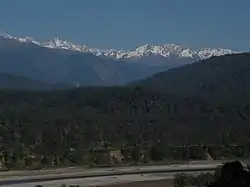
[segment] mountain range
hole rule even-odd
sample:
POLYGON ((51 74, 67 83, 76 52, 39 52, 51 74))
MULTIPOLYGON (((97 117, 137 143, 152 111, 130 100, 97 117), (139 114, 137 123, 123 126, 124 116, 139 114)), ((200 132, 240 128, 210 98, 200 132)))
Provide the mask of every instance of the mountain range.
POLYGON ((112 49, 104 50, 89 47, 85 45, 80 45, 74 44, 68 41, 64 41, 57 38, 43 42, 39 42, 29 37, 15 37, 0 31, 0 73, 6 73, 18 76, 25 76, 35 80, 45 82, 51 84, 62 84, 76 86, 101 86, 124 85, 134 81, 146 78, 154 74, 195 62, 215 56, 238 53, 228 49, 218 49, 208 48, 194 49, 184 48, 178 45, 173 44, 157 45, 151 45, 147 44, 128 51, 112 49))
POLYGON ((86 45, 82 44, 75 44, 71 42, 66 40, 62 40, 57 37, 47 41, 39 42, 35 40, 30 37, 18 38, 2 32, 0 35, 6 38, 28 43, 33 43, 43 47, 51 48, 56 49, 63 49, 77 51, 82 52, 91 53, 97 56, 103 56, 118 59, 131 59, 135 58, 136 59, 148 56, 158 55, 162 57, 168 58, 173 57, 186 58, 190 58, 194 60, 201 60, 209 58, 213 56, 220 56, 222 55, 236 53, 235 51, 229 49, 215 48, 204 48, 194 49, 182 47, 178 45, 174 44, 154 45, 147 44, 143 45, 131 50, 125 51, 126 50, 106 49, 101 49, 90 47, 86 45))

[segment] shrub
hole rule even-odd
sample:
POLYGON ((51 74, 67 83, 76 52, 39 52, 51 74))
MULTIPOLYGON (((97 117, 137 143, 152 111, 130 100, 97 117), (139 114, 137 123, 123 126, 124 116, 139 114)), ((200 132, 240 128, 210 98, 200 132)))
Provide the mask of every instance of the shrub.
POLYGON ((203 173, 199 175, 196 177, 197 181, 196 179, 197 183, 196 186, 199 187, 209 186, 210 185, 214 183, 216 179, 216 178, 213 174, 209 173, 203 173))
POLYGON ((173 186, 176 187, 186 187, 190 186, 201 187, 231 187, 249 187, 250 185, 250 173, 249 171, 244 169, 243 165, 238 161, 233 161, 235 162, 230 162, 226 163, 223 165, 216 168, 214 174, 208 173, 202 173, 196 177, 186 174, 183 173, 175 175, 174 181, 173 182, 173 186))
POLYGON ((197 184, 196 179, 194 176, 183 173, 182 173, 175 175, 173 183, 173 187, 178 187, 193 186, 197 184))

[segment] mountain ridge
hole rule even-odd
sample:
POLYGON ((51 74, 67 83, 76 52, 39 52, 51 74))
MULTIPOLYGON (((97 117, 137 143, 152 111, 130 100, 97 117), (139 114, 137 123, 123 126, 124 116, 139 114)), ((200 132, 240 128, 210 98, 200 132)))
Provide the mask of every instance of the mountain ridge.
POLYGON ((125 85, 131 82, 143 79, 157 73, 199 61, 203 58, 207 59, 213 56, 219 56, 234 53, 232 50, 221 49, 203 48, 194 52, 190 49, 184 49, 180 46, 173 44, 168 44, 161 46, 153 46, 148 44, 137 48, 133 51, 127 52, 125 56, 123 51, 105 50, 100 52, 99 49, 91 48, 85 45, 80 46, 57 38, 53 42, 49 41, 41 43, 36 41, 30 37, 20 38, 12 36, 0 31, 0 62, 1 68, 0 73, 8 73, 26 76, 36 80, 56 84, 61 82, 76 86, 102 86, 125 85), (121 56, 118 59, 117 54, 121 56))
POLYGON ((27 42, 36 44, 43 47, 57 49, 63 49, 87 53, 91 53, 97 56, 102 56, 111 58, 116 59, 136 59, 152 55, 157 55, 166 58, 176 57, 183 58, 192 59, 196 61, 205 59, 209 58, 213 56, 219 56, 227 54, 239 53, 230 49, 216 48, 201 48, 195 49, 183 47, 179 45, 173 44, 153 45, 147 44, 134 48, 136 49, 129 50, 103 49, 94 48, 83 44, 75 44, 67 40, 61 40, 60 38, 56 37, 50 40, 39 42, 35 40, 30 37, 25 37, 23 38, 19 37, 15 37, 3 32, 0 32, 0 36, 2 36, 6 38, 11 39, 17 40, 21 42, 27 42))
POLYGON ((214 57, 197 62, 198 63, 188 64, 177 68, 173 68, 167 71, 155 74, 145 79, 131 83, 131 85, 138 86, 159 92, 161 93, 177 95, 179 94, 186 95, 194 95, 204 97, 204 98, 214 100, 218 99, 220 102, 226 98, 229 99, 237 98, 243 102, 250 98, 248 96, 250 93, 250 53, 244 52, 246 53, 226 55, 218 57, 214 57))

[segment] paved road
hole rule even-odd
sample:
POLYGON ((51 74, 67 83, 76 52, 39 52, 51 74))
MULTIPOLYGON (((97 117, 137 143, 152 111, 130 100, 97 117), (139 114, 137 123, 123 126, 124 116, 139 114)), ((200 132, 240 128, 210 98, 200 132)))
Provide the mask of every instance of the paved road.
POLYGON ((154 180, 163 179, 167 177, 173 177, 175 173, 182 172, 191 172, 212 171, 214 168, 223 163, 222 161, 203 161, 199 162, 190 162, 186 164, 172 165, 143 166, 124 167, 110 168, 102 168, 90 169, 84 170, 80 168, 68 168, 55 170, 37 171, 32 171, 24 172, 26 171, 12 172, 4 172, 0 173, 0 186, 13 186, 19 187, 30 186, 34 186, 39 183, 45 186, 60 186, 60 184, 70 184, 74 183, 81 184, 81 186, 91 186, 97 184, 93 181, 99 181, 100 184, 107 184, 119 182, 124 183, 124 182, 135 181, 154 180))
POLYGON ((22 176, 26 176, 45 175, 58 174, 67 173, 71 173, 84 172, 88 173, 110 171, 125 171, 138 170, 143 169, 141 170, 150 169, 168 168, 183 167, 188 167, 191 165, 196 165, 219 164, 222 162, 220 161, 190 161, 192 162, 187 162, 184 164, 161 165, 141 166, 118 167, 108 168, 99 168, 91 169, 75 167, 64 168, 52 169, 40 170, 20 171, 10 171, 0 172, 0 179, 5 177, 22 176))
MULTIPOLYGON (((155 181, 165 179, 169 179, 173 178, 176 173, 164 173, 156 174, 158 173, 154 174, 145 174, 125 175, 115 176, 95 177, 91 177, 78 179, 60 180, 42 182, 24 183, 4 185, 2 186, 9 187, 34 187, 39 184, 43 186, 44 187, 61 187, 62 183, 68 186, 73 184, 77 184, 81 187, 101 186, 106 185, 117 184, 121 184, 133 182, 146 181, 155 181)), ((194 172, 193 172, 193 174, 198 174, 194 172)))

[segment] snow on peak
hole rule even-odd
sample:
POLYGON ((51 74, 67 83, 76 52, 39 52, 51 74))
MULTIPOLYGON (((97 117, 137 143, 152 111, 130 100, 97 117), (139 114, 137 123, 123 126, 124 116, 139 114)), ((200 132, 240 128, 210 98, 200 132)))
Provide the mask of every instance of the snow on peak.
POLYGON ((159 55, 164 57, 177 56, 181 58, 203 59, 205 59, 209 58, 213 56, 220 56, 222 55, 235 53, 235 52, 229 49, 225 49, 217 48, 218 49, 210 48, 206 48, 196 49, 198 50, 188 48, 184 48, 178 45, 174 44, 155 45, 151 45, 147 44, 140 47, 138 47, 134 50, 128 52, 127 58, 135 56, 146 56, 150 54, 159 55))
POLYGON ((11 38, 15 38, 2 30, 0 30, 0 36, 5 37, 3 38, 13 39, 11 38))
POLYGON ((136 48, 135 50, 139 52, 143 52, 141 53, 148 51, 152 49, 152 46, 148 44, 146 44, 142 46, 136 48))
POLYGON ((39 46, 39 42, 37 42, 32 38, 28 36, 27 36, 23 38, 14 38, 16 39, 20 41, 20 42, 33 43, 38 44, 39 46))
POLYGON ((189 49, 185 49, 181 52, 181 56, 189 58, 194 58, 194 53, 189 49))
POLYGON ((5 38, 10 39, 17 40, 21 42, 31 43, 35 43, 35 44, 39 45, 39 42, 37 42, 33 39, 31 37, 27 36, 23 38, 15 37, 10 35, 5 32, 0 30, 0 36, 4 37, 5 38))
POLYGON ((98 56, 99 55, 101 55, 99 50, 94 48, 90 48, 90 47, 86 45, 82 45, 74 44, 71 42, 66 40, 62 40, 57 37, 51 40, 48 40, 44 42, 43 41, 40 45, 44 47, 50 48, 61 49, 77 51, 81 52, 85 52, 92 53, 98 56))
POLYGON ((174 44, 154 45, 147 44, 136 48, 135 50, 127 51, 128 55, 126 55, 127 58, 134 57, 140 57, 152 55, 159 55, 164 57, 168 57, 171 55, 179 55, 182 50, 183 49, 179 46, 174 44))
POLYGON ((62 40, 58 37, 51 39, 53 40, 48 40, 44 42, 38 42, 33 39, 29 37, 20 38, 14 37, 0 30, 0 36, 3 36, 4 38, 13 39, 17 40, 21 42, 32 43, 39 45, 43 47, 59 49, 71 50, 75 51, 92 53, 97 56, 104 56, 117 59, 140 58, 148 56, 161 56, 167 58, 173 57, 197 59, 205 59, 209 58, 213 56, 221 56, 221 55, 237 53, 229 49, 215 48, 206 48, 194 49, 181 47, 180 45, 172 44, 154 45, 146 44, 129 51, 109 49, 105 50, 98 49, 96 48, 92 48, 86 45, 78 45, 66 40, 62 40))
POLYGON ((81 46, 77 45, 75 45, 72 43, 68 41, 59 39, 57 36, 56 38, 54 38, 51 40, 46 41, 40 44, 44 47, 52 48, 61 49, 75 50, 79 51, 81 50, 81 46))
POLYGON ((211 57, 214 56, 219 56, 227 54, 231 54, 235 53, 235 52, 229 49, 215 48, 217 49, 209 48, 200 48, 202 49, 198 49, 197 52, 198 56, 202 59, 206 59, 211 57))

